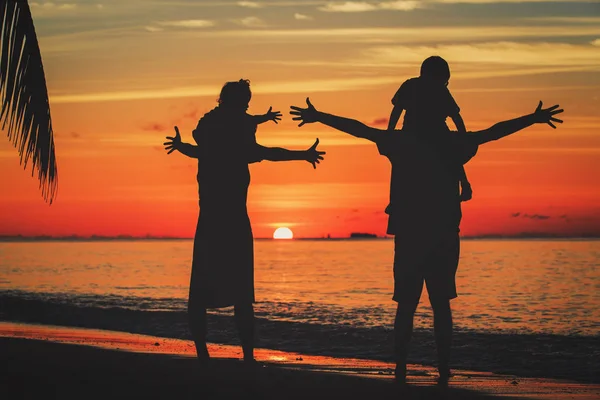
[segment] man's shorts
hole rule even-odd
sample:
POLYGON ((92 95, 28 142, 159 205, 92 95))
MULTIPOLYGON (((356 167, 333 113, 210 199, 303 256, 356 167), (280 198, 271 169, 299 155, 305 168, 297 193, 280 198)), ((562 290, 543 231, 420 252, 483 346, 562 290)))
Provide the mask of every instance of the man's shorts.
POLYGON ((418 302, 423 288, 423 281, 427 285, 430 301, 452 299, 457 297, 455 277, 458 266, 460 247, 459 232, 444 232, 442 233, 424 235, 420 238, 406 234, 397 234, 395 238, 394 273, 394 291, 393 300, 397 302, 418 302))

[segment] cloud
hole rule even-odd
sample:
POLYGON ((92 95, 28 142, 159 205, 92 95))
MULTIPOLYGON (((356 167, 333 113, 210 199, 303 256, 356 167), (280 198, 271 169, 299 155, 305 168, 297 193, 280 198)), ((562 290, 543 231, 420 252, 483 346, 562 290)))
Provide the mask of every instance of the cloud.
MULTIPOLYGON (((585 44, 550 43, 484 42, 472 44, 453 44, 433 46, 414 45, 376 46, 364 49, 355 57, 332 60, 260 60, 264 63, 310 67, 319 66, 328 67, 381 68, 386 67, 397 68, 404 67, 417 68, 424 59, 433 54, 437 54, 447 59, 453 68, 453 78, 477 78, 507 76, 519 76, 543 73, 594 71, 600 70, 600 53, 597 46, 585 44)), ((540 90, 534 87, 514 88, 510 90, 540 90)), ((463 89, 463 91, 480 91, 479 88, 463 89)), ((587 85, 571 88, 574 89, 585 89, 587 85)), ((489 90, 502 91, 502 87, 489 90)))
POLYGON ((550 216, 537 214, 530 215, 528 214, 524 214, 523 217, 532 219, 537 220, 546 220, 551 218, 550 216))
POLYGON ((294 16, 295 19, 298 20, 314 20, 314 18, 310 16, 298 13, 295 13, 294 16))
POLYGON ((63 17, 68 16, 75 16, 80 14, 82 10, 91 9, 89 6, 83 5, 80 9, 76 3, 66 3, 44 2, 30 2, 29 5, 34 19, 39 18, 63 17))
POLYGON ((265 22, 261 19, 257 17, 251 16, 243 18, 242 19, 234 20, 234 22, 240 25, 251 28, 263 28, 267 26, 265 22))
POLYGON ((383 126, 387 127, 389 120, 387 117, 380 117, 382 118, 377 118, 370 123, 369 125, 374 126, 383 126))
POLYGON ((157 32, 162 31, 165 29, 158 27, 150 26, 146 26, 145 29, 146 30, 150 32, 157 32))
POLYGON ((391 65, 410 62, 417 63, 421 61, 432 54, 437 54, 445 58, 452 63, 498 64, 543 67, 544 66, 578 66, 597 67, 600 63, 600 53, 595 46, 563 43, 528 43, 506 42, 487 42, 489 43, 465 44, 454 44, 435 46, 388 46, 374 47, 365 51, 364 56, 375 64, 386 65, 391 65))
MULTIPOLYGON (((516 218, 518 217, 531 219, 534 220, 547 220, 551 218, 551 216, 538 214, 530 214, 517 212, 512 214, 511 213, 511 217, 516 218)), ((565 216, 560 216, 560 218, 566 218, 566 214, 565 216)))
POLYGON ((584 36, 600 37, 600 25, 596 25, 516 26, 508 28, 504 26, 499 25, 495 26, 448 26, 418 27, 379 27, 343 28, 287 29, 249 30, 217 30, 203 31, 199 34, 214 37, 255 37, 270 38, 278 40, 287 40, 291 38, 300 38, 307 41, 327 42, 362 43, 407 43, 455 43, 459 41, 471 41, 475 39, 479 41, 541 40, 545 38, 554 41, 558 38, 566 39, 584 36))
POLYGON ((30 5, 33 8, 41 8, 49 10, 52 9, 66 10, 70 10, 74 9, 78 6, 77 5, 72 3, 64 3, 58 4, 51 2, 45 2, 41 3, 37 2, 31 2, 30 5))
POLYGON ((422 7, 421 3, 417 1, 405 0, 401 0, 399 1, 392 1, 379 3, 378 6, 381 9, 387 10, 410 11, 422 7))
POLYGON ((358 12, 373 11, 377 9, 376 6, 370 3, 362 2, 346 2, 342 3, 328 3, 324 6, 317 9, 327 12, 358 12))
POLYGON ((367 12, 381 10, 387 10, 410 11, 423 6, 419 1, 407 0, 397 0, 395 1, 389 1, 376 3, 368 2, 361 2, 351 1, 330 3, 318 8, 320 11, 329 12, 367 12))
MULTIPOLYGON (((570 1, 573 2, 578 2, 578 0, 433 0, 432 2, 438 3, 451 4, 459 4, 463 3, 472 4, 479 4, 502 3, 500 2, 509 3, 525 3, 527 2, 532 3, 536 2, 541 3, 566 3, 570 1)), ((588 2, 587 0, 583 0, 580 2, 588 2)))
MULTIPOLYGON (((398 82, 398 76, 384 76, 326 79, 321 79, 290 81, 280 81, 264 82, 253 85, 252 93, 261 94, 292 94, 334 92, 338 91, 359 90, 384 85, 394 84, 398 82)), ((144 90, 137 90, 106 92, 97 92, 78 94, 68 94, 50 95, 50 101, 57 104, 64 103, 117 101, 151 99, 158 99, 200 97, 206 96, 215 97, 221 89, 220 85, 207 86, 168 87, 144 90)))
POLYGON ((250 1, 238 1, 236 4, 241 7, 252 8, 259 8, 263 7, 263 5, 259 3, 250 1))
MULTIPOLYGON (((92 0, 69 0, 72 2, 53 1, 47 1, 29 2, 30 7, 34 20, 41 18, 45 19, 64 18, 96 18, 100 12, 105 13, 107 10, 104 4, 96 3, 92 0)), ((90 21, 80 28, 91 29, 98 27, 96 23, 90 21)), ((113 7, 112 10, 119 12, 123 9, 113 7)), ((64 32, 69 26, 64 24, 62 31, 64 32)), ((66 21, 62 21, 57 24, 63 25, 66 21)), ((95 21, 102 25, 102 21, 95 21)))
POLYGON ((200 112, 198 109, 193 109, 187 112, 182 115, 182 118, 197 119, 198 116, 200 112))
POLYGON ((143 130, 146 131, 163 132, 169 129, 164 125, 159 123, 151 123, 143 126, 142 127, 143 130))
POLYGON ((579 16, 555 17, 543 16, 541 17, 526 17, 521 19, 525 20, 543 22, 563 23, 572 24, 600 24, 600 17, 579 16))
POLYGON ((592 44, 594 46, 600 46, 600 39, 596 39, 594 40, 589 44, 592 44))
POLYGON ((172 27, 195 28, 206 28, 215 26, 216 22, 209 20, 177 20, 175 21, 164 21, 158 22, 159 25, 164 26, 172 27))
POLYGON ((54 134, 55 138, 59 138, 60 140, 61 141, 71 139, 77 139, 81 138, 81 134, 79 132, 73 131, 68 132, 66 131, 56 130, 58 131, 54 131, 54 134))

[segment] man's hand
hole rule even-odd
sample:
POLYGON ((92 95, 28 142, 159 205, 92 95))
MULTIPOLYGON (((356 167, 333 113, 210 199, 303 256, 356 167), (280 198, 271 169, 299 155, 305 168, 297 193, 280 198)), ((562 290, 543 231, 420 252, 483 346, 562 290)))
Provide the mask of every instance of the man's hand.
MULTIPOLYGON (((300 127, 307 123, 312 123, 317 122, 318 112, 315 108, 311 103, 307 96, 306 101, 308 108, 302 108, 295 106, 289 107, 294 111, 290 111, 290 115, 298 116, 291 119, 297 121, 301 121, 298 126, 300 127)), ((318 145, 318 138, 316 143, 318 145)))
POLYGON ((265 115, 267 119, 267 121, 272 121, 278 124, 278 121, 282 119, 281 118, 282 115, 280 111, 272 111, 272 107, 270 107, 268 111, 265 115))
POLYGON ((306 151, 306 161, 307 161, 312 164, 314 169, 316 169, 316 164, 319 164, 321 160, 325 159, 321 156, 327 153, 322 151, 317 151, 316 149, 319 143, 319 139, 317 138, 314 144, 307 150, 306 151))
POLYGON ((546 109, 542 109, 542 105, 544 104, 540 101, 534 113, 532 114, 535 122, 538 123, 545 123, 549 124, 552 128, 556 129, 556 127, 552 122, 563 123, 563 120, 554 117, 554 115, 561 113, 565 110, 561 109, 557 109, 560 105, 555 105, 546 109))
POLYGON ((173 138, 168 136, 165 138, 171 141, 165 142, 162 144, 165 146, 165 150, 167 150, 167 154, 171 154, 173 151, 178 150, 182 142, 181 141, 181 136, 179 130, 177 126, 174 127, 176 134, 173 138))

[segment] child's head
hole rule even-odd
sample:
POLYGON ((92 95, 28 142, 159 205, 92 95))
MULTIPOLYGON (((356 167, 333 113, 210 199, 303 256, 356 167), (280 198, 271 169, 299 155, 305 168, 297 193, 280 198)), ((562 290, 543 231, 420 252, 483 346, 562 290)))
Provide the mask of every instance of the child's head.
POLYGON ((240 79, 239 81, 227 82, 222 89, 218 101, 219 105, 229 108, 247 110, 251 98, 250 81, 245 79, 240 79))
POLYGON ((421 67, 420 76, 429 80, 437 83, 446 85, 450 78, 450 71, 448 63, 442 58, 438 56, 431 56, 423 61, 421 67))

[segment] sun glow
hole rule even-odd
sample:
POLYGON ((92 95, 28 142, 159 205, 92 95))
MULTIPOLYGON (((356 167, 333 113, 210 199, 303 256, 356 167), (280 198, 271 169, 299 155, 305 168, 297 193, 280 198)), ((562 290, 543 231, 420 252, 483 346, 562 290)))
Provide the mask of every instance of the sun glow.
POLYGON ((275 230, 273 237, 275 239, 292 239, 293 237, 293 233, 289 228, 285 227, 280 227, 275 230))

